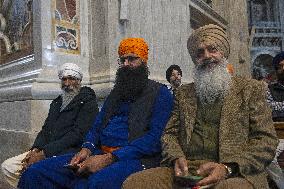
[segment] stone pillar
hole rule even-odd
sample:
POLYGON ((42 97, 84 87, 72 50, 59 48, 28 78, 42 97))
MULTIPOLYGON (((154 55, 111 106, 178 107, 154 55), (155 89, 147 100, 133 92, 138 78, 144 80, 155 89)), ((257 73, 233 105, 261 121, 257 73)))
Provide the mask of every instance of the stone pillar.
POLYGON ((219 14, 224 16, 228 23, 228 29, 230 40, 231 53, 228 61, 234 65, 235 74, 240 75, 250 76, 250 68, 251 66, 249 48, 248 49, 249 42, 248 23, 247 8, 247 4, 246 0, 241 0, 237 1, 233 0, 213 0, 213 9, 219 14))
POLYGON ((279 16, 281 27, 282 44, 281 48, 283 49, 281 49, 283 52, 284 48, 284 12, 282 11, 284 8, 284 2, 281 0, 278 1, 279 5, 278 7, 279 12, 279 16))

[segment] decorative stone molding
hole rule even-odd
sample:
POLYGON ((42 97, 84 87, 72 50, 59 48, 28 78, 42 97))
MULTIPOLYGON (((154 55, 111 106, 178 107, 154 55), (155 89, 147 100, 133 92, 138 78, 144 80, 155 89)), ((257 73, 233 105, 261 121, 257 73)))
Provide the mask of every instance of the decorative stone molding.
POLYGON ((203 25, 214 23, 226 29, 228 24, 227 21, 211 8, 205 1, 201 0, 191 0, 190 2, 189 0, 190 12, 191 16, 190 17, 192 23, 193 29, 195 29, 203 25))

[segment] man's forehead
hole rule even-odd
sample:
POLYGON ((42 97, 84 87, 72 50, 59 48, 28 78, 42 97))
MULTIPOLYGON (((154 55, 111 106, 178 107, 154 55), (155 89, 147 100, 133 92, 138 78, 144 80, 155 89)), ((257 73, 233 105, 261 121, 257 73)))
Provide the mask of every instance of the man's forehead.
POLYGON ((63 76, 62 79, 62 80, 65 79, 77 79, 77 78, 71 75, 65 75, 67 76, 63 76))
POLYGON ((179 71, 175 69, 173 69, 172 71, 172 75, 174 73, 179 73, 179 71))
POLYGON ((197 48, 200 49, 204 49, 210 47, 215 47, 216 49, 216 45, 213 43, 207 42, 203 42, 199 44, 197 48))

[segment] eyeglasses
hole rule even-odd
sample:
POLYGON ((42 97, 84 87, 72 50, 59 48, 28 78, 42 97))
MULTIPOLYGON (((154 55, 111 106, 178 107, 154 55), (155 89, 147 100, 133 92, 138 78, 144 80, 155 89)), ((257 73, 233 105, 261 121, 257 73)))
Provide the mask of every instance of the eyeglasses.
POLYGON ((128 62, 133 62, 138 59, 140 58, 138 57, 131 56, 127 56, 125 57, 120 57, 118 60, 118 64, 121 65, 119 66, 124 65, 125 61, 128 60, 128 62))

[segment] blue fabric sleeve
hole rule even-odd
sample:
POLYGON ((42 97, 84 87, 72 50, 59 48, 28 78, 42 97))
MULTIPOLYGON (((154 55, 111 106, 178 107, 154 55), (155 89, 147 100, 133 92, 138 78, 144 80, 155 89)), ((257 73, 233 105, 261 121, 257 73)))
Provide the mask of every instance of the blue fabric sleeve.
POLYGON ((173 105, 173 97, 169 90, 164 86, 162 86, 156 99, 153 108, 152 116, 150 126, 150 130, 143 136, 133 141, 129 144, 111 153, 114 155, 120 160, 133 159, 139 159, 146 155, 151 155, 160 152, 161 148, 160 139, 164 129, 171 114, 172 109, 173 105))
POLYGON ((86 136, 83 145, 82 143, 82 148, 87 148, 91 151, 93 155, 96 154, 100 154, 101 152, 101 150, 96 146, 97 144, 97 139, 99 139, 99 133, 98 133, 100 129, 103 119, 103 118, 105 114, 105 104, 106 104, 105 102, 101 110, 98 114, 92 127, 89 131, 86 136))

